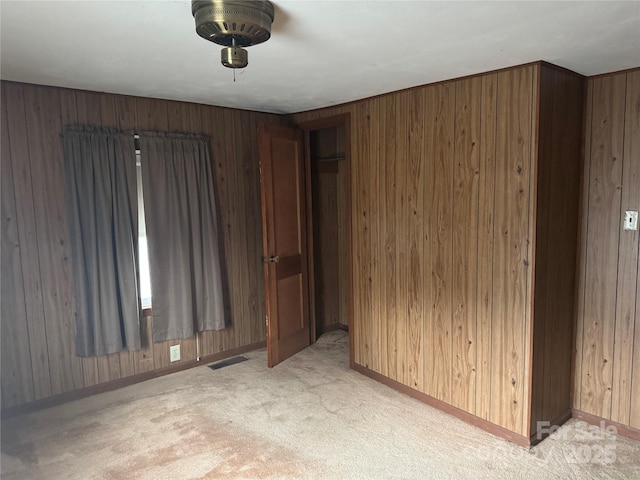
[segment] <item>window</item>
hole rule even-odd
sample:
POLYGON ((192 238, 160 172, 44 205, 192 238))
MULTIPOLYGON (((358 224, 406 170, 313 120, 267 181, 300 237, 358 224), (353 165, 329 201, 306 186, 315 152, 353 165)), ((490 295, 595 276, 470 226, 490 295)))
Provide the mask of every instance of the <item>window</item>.
POLYGON ((139 274, 141 305, 143 309, 148 309, 152 307, 151 296, 151 285, 149 264, 144 204, 142 181, 142 177, 141 154, 139 142, 139 136, 135 135, 135 144, 137 184, 138 220, 138 234, 139 274))

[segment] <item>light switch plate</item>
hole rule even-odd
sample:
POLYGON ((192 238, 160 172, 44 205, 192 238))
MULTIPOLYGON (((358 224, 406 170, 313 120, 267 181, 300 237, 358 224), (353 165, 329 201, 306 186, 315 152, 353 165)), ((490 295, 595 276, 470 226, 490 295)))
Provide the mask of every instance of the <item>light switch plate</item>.
POLYGON ((624 230, 638 230, 638 211, 626 211, 624 218, 624 230))
POLYGON ((174 362, 179 361, 181 357, 180 350, 180 345, 174 345, 170 346, 170 362, 174 362))

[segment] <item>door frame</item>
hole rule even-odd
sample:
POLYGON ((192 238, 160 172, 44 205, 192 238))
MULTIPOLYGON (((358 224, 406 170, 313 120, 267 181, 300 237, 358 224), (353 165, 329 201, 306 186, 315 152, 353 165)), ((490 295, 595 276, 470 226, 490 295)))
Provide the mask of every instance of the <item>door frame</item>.
POLYGON ((354 368, 354 340, 353 321, 354 313, 353 280, 352 213, 351 150, 351 116, 349 112, 299 123, 296 126, 304 131, 304 160, 306 176, 307 236, 308 289, 310 328, 310 341, 313 345, 316 341, 315 294, 315 280, 313 238, 312 171, 310 145, 310 131, 342 125, 344 126, 344 135, 346 183, 349 189, 345 193, 347 214, 346 218, 347 240, 347 266, 348 276, 347 280, 348 310, 349 360, 350 368, 354 368))

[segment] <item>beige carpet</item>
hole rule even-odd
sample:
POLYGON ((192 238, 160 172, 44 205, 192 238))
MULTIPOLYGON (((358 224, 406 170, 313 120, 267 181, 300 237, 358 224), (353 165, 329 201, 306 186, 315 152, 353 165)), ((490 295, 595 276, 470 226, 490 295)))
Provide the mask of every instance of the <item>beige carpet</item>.
POLYGON ((591 437, 585 425, 574 421, 530 451, 508 443, 371 380, 348 369, 346 333, 339 331, 325 335, 314 345, 273 369, 267 369, 265 350, 246 354, 251 360, 214 371, 204 366, 2 422, 2 479, 149 479, 252 478, 403 479, 461 478, 524 479, 640 478, 640 443, 619 436, 591 437))

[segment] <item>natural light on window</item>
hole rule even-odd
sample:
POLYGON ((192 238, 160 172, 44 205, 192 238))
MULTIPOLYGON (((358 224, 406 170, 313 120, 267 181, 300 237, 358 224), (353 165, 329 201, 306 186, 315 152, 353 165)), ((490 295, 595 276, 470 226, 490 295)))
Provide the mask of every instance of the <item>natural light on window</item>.
POLYGON ((141 304, 142 308, 151 308, 151 286, 149 265, 144 208, 142 184, 142 173, 140 151, 137 147, 136 152, 137 189, 138 209, 138 238, 140 279, 140 286, 141 304))

